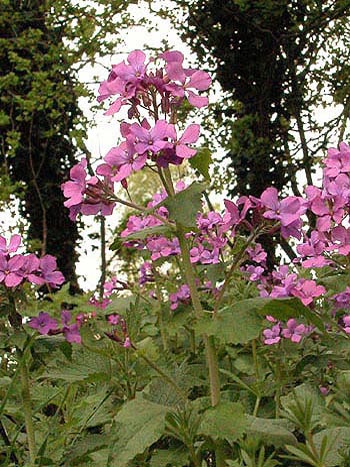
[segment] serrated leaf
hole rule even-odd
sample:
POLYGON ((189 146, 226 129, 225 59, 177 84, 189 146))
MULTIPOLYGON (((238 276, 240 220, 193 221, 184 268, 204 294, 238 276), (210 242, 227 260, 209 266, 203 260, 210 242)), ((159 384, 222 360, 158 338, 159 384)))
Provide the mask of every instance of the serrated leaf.
POLYGON ((248 436, 253 436, 259 438, 264 444, 271 445, 278 447, 286 445, 286 444, 293 445, 297 444, 297 440, 293 434, 288 428, 289 424, 286 420, 282 419, 268 419, 256 417, 248 415, 247 418, 248 422, 247 433, 248 436))
POLYGON ((211 152, 209 148, 207 147, 203 147, 199 148, 195 156, 189 159, 189 161, 190 165, 200 173, 205 179, 209 181, 210 180, 209 169, 210 166, 212 162, 211 152))
POLYGON ((174 220, 183 226, 188 227, 196 227, 196 216, 201 210, 202 203, 201 200, 203 191, 206 189, 207 185, 203 183, 194 183, 184 190, 179 192, 175 196, 166 198, 161 204, 168 208, 170 220, 174 220))
POLYGON ((148 401, 140 397, 126 403, 117 415, 116 420, 119 426, 118 433, 119 437, 113 447, 113 457, 109 467, 126 467, 129 461, 137 455, 142 453, 163 435, 165 428, 165 418, 168 411, 167 407, 148 401))
POLYGON ((146 357, 150 359, 150 360, 157 361, 159 358, 159 350, 153 339, 151 337, 147 337, 141 341, 137 343, 137 353, 146 357))
POLYGON ((65 457, 65 461, 73 464, 73 461, 83 460, 87 455, 93 453, 102 449, 108 446, 111 442, 111 438, 109 435, 101 434, 87 434, 82 438, 75 443, 73 448, 67 453, 65 457))
POLYGON ((72 361, 60 359, 56 359, 48 365, 46 373, 42 376, 51 379, 61 379, 70 383, 86 381, 93 382, 109 381, 111 377, 111 365, 109 360, 95 353, 89 351, 85 349, 79 348, 73 352, 72 361))
POLYGON ((314 444, 320 453, 322 444, 326 443, 326 452, 325 456, 322 460, 324 465, 328 467, 335 467, 341 465, 342 459, 341 454, 350 450, 350 427, 336 427, 334 428, 326 429, 314 435, 313 438, 314 444))
POLYGON ((254 310, 250 309, 240 309, 240 302, 231 307, 227 307, 219 311, 216 318, 205 316, 198 321, 195 326, 196 331, 201 334, 213 335, 226 343, 239 344, 247 343, 248 342, 259 337, 260 333, 263 328, 263 320, 258 316, 254 310))
POLYGON ((150 467, 183 467, 188 465, 188 451, 180 448, 176 449, 169 449, 163 450, 158 450, 153 453, 150 463, 150 467))
POLYGON ((238 403, 228 402, 224 401, 215 407, 210 408, 203 414, 203 418, 199 430, 203 435, 211 437, 213 440, 220 439, 225 439, 231 442, 237 440, 245 433, 248 423, 243 406, 238 403))

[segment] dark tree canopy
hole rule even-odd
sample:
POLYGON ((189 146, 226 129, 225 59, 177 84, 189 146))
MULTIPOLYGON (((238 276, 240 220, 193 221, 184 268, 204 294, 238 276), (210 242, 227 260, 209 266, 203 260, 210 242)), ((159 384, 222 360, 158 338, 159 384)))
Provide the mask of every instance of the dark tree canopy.
POLYGON ((76 247, 79 236, 76 224, 69 220, 60 186, 67 177, 78 150, 86 152, 84 141, 86 123, 78 105, 79 97, 88 95, 86 89, 78 80, 78 69, 88 63, 93 64, 97 57, 111 53, 119 39, 112 35, 123 25, 129 25, 129 16, 124 11, 132 1, 109 1, 103 0, 75 2, 68 0, 2 0, 0 7, 0 60, 1 64, 0 81, 0 161, 4 178, 9 177, 13 183, 21 182, 24 187, 23 201, 21 205, 21 212, 29 222, 28 238, 34 249, 57 256, 59 267, 68 281, 76 282, 75 265, 77 258, 76 247))
POLYGON ((213 111, 214 118, 220 127, 220 141, 225 150, 229 168, 227 180, 231 194, 251 194, 258 195, 270 184, 280 189, 289 184, 298 193, 295 177, 297 171, 303 168, 307 182, 312 184, 312 170, 317 152, 327 146, 330 133, 338 127, 343 138, 349 112, 350 80, 349 70, 346 64, 350 51, 349 17, 350 11, 350 1, 311 1, 307 0, 281 1, 238 0, 229 2, 225 0, 177 0, 186 13, 187 21, 181 23, 184 38, 188 41, 202 63, 207 63, 213 70, 226 96, 213 111), (344 105, 344 111, 333 121, 321 127, 312 112, 330 100, 344 105), (311 131, 319 133, 313 142, 308 145, 307 136, 311 131), (341 93, 339 83, 340 75, 343 79, 341 93))
POLYGON ((76 243, 78 239, 77 225, 70 221, 63 205, 64 199, 61 192, 60 186, 69 168, 75 161, 76 147, 71 137, 70 133, 81 113, 78 107, 78 96, 73 86, 69 65, 63 52, 62 36, 60 28, 48 28, 46 21, 46 11, 42 8, 43 2, 37 1, 25 2, 11 1, 0 6, 0 35, 1 39, 0 60, 2 65, 1 78, 2 97, 1 102, 1 156, 2 162, 13 181, 21 181, 24 185, 24 200, 21 206, 22 212, 29 221, 28 239, 39 241, 42 252, 52 254, 58 258, 58 265, 68 280, 75 280, 76 243))

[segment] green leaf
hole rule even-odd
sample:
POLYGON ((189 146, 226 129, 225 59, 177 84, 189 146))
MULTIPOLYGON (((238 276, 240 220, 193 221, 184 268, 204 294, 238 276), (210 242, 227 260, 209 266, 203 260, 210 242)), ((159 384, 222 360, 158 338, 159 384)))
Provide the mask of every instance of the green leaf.
POLYGON ((116 421, 119 426, 118 433, 119 437, 113 447, 113 456, 109 467, 126 467, 129 461, 133 459, 138 454, 142 453, 163 435, 165 428, 165 419, 168 409, 161 405, 153 403, 140 397, 126 403, 119 412, 116 417, 116 421))
POLYGON ((287 418, 299 428, 305 432, 312 431, 319 425, 321 415, 324 411, 325 403, 321 396, 319 390, 307 384, 301 384, 293 389, 288 395, 281 397, 281 404, 284 411, 284 416, 287 418))
POLYGON ((168 225, 159 225, 154 227, 148 228, 146 228, 137 232, 135 232, 125 237, 121 238, 122 241, 127 241, 140 239, 144 239, 153 235, 164 235, 172 232, 168 225))
POLYGON ((238 403, 228 402, 221 402, 218 406, 209 408, 204 414, 199 430, 203 435, 211 437, 213 440, 220 439, 225 439, 232 442, 237 440, 245 433, 247 426, 247 419, 242 405, 238 403))
POLYGON ((292 298, 265 298, 257 297, 254 298, 243 300, 236 303, 231 309, 233 310, 248 311, 252 312, 253 311, 257 314, 263 317, 267 315, 273 315, 276 319, 285 321, 291 318, 295 318, 302 317, 323 331, 324 327, 324 324, 321 318, 307 307, 305 307, 299 299, 294 297, 292 298))
POLYGON ((200 173, 206 180, 210 181, 209 168, 212 162, 211 152, 209 148, 207 147, 203 147, 199 148, 195 157, 190 158, 189 161, 190 165, 200 173))
POLYGON ((66 454, 65 458, 65 462, 71 465, 75 465, 76 462, 80 460, 84 460, 88 454, 90 454, 100 450, 106 447, 110 444, 111 440, 110 436, 103 434, 87 434, 82 438, 75 443, 73 448, 66 454))
POLYGON ((342 459, 341 454, 349 450, 350 446, 350 427, 336 427, 334 428, 326 429, 314 435, 313 439, 316 447, 320 453, 322 445, 325 450, 325 455, 322 459, 324 465, 328 467, 333 467, 341 465, 342 459))
POLYGON ((313 454, 308 448, 308 447, 300 443, 298 443, 297 447, 288 445, 286 445, 286 449, 294 456, 283 456, 283 457, 295 460, 300 460, 311 466, 316 467, 320 466, 317 462, 317 460, 313 454))
POLYGON ((159 350, 153 339, 151 337, 147 337, 141 341, 137 343, 137 354, 142 355, 156 362, 159 358, 159 350))
POLYGON ((153 453, 150 463, 150 467, 182 467, 188 464, 188 450, 179 448, 177 449, 172 449, 170 448, 165 450, 158 450, 153 453))
POLYGON ((43 376, 50 379, 62 379, 69 383, 80 382, 95 382, 108 381, 110 380, 112 371, 110 361, 106 358, 97 354, 82 348, 79 348, 73 352, 72 361, 60 359, 55 360, 49 364, 47 371, 43 376))
POLYGON ((175 196, 166 198, 161 204, 165 206, 168 210, 170 219, 173 220, 186 227, 196 227, 196 216, 201 210, 202 202, 201 204, 202 192, 206 189, 207 185, 203 183, 194 183, 184 190, 176 194, 175 196))
POLYGON ((293 445, 297 444, 297 440, 293 434, 288 428, 289 424, 286 420, 282 419, 268 419, 256 417, 248 415, 247 418, 248 419, 247 436, 251 436, 259 438, 263 443, 268 445, 272 445, 276 447, 284 446, 286 444, 293 445))
POLYGON ((244 302, 239 302, 231 307, 227 307, 219 311, 217 317, 205 316, 199 320, 195 326, 196 331, 201 334, 213 335, 226 343, 239 344, 247 343, 248 342, 259 337, 260 333, 263 328, 263 321, 256 313, 253 309, 241 309, 240 304, 244 302))

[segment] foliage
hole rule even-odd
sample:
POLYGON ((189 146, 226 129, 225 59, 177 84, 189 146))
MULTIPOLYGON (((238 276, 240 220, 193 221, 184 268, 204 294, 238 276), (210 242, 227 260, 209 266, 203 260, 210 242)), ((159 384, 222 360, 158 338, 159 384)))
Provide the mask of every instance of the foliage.
MULTIPOLYGON (((75 163, 78 150, 87 153, 85 142, 87 123, 78 105, 78 99, 89 94, 88 90, 78 79, 77 72, 86 64, 92 65, 99 57, 111 52, 117 41, 116 35, 111 36, 119 26, 130 24, 125 10, 130 2, 103 1, 75 3, 69 0, 50 1, 46 2, 7 0, 0 5, 0 34, 2 71, 0 80, 1 98, 0 112, 1 142, 0 157, 1 173, 12 181, 10 192, 21 195, 20 212, 29 221, 28 238, 33 250, 56 255, 60 269, 68 280, 72 281, 73 289, 77 288, 75 270, 77 255, 76 248, 79 237, 77 226, 68 219, 60 186, 67 175, 69 168, 75 163)), ((6 197, 6 191, 1 196, 6 197)))
POLYGON ((184 102, 202 108, 208 101, 203 93, 210 85, 210 76, 205 72, 183 68, 184 57, 177 51, 169 51, 149 61, 139 49, 113 68, 113 74, 100 85, 100 100, 114 99, 107 113, 116 113, 124 104, 137 122, 121 124, 123 140, 107 154, 91 177, 84 158, 71 169, 71 179, 62 186, 71 217, 76 220, 78 214, 111 216, 116 203, 133 210, 118 238, 119 244, 138 251, 139 278, 112 275, 98 295, 70 297, 68 284, 52 295, 41 298, 36 287, 46 285, 52 290, 64 281, 53 257, 19 253, 21 236, 0 237, 0 460, 5 467, 45 465, 49 466, 182 467, 347 467, 350 450, 350 374, 349 369, 350 289, 347 285, 349 259, 350 147, 343 142, 338 149, 332 148, 324 162, 322 188, 308 186, 304 197, 289 196, 280 198, 276 187, 267 188, 260 196, 226 199, 223 213, 203 205, 206 171, 193 164, 202 177, 187 187, 183 180, 173 182, 176 167, 197 156, 193 146, 199 137, 199 125, 191 124, 178 137, 176 123, 184 102), (126 191, 131 173, 140 171, 156 173, 163 188, 144 206, 114 190, 118 182, 126 191), (291 242, 299 261, 281 264, 269 272, 266 254, 259 241, 262 236, 274 233, 291 242), (309 229, 307 210, 316 216, 316 229, 309 229))

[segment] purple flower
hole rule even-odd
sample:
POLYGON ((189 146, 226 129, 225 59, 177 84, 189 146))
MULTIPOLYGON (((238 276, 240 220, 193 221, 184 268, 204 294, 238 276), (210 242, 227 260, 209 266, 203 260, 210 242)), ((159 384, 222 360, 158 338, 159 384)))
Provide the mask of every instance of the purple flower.
POLYGON ((63 328, 63 333, 66 340, 70 343, 76 343, 81 344, 82 341, 81 336, 79 330, 79 323, 75 323, 70 325, 63 328))
POLYGON ((287 322, 287 328, 283 329, 282 332, 283 337, 284 337, 291 340, 291 341, 295 343, 299 343, 304 335, 306 334, 307 330, 307 328, 302 324, 298 325, 296 320, 294 319, 289 319, 287 322))
POLYGON ((342 308, 345 309, 349 309, 350 307, 350 287, 346 287, 345 291, 334 295, 333 297, 332 295, 332 299, 335 300, 335 309, 337 310, 342 308))
POLYGON ((12 235, 8 246, 5 237, 1 236, 0 237, 0 254, 6 255, 17 251, 20 245, 21 241, 21 236, 17 234, 13 234, 15 235, 12 235))
POLYGON ((277 344, 281 339, 280 335, 281 331, 280 325, 276 324, 270 329, 266 329, 263 331, 264 339, 264 343, 268 345, 270 345, 277 344))
POLYGON ((267 219, 274 219, 279 221, 281 225, 281 235, 286 238, 292 235, 300 239, 300 229, 302 224, 300 218, 300 217, 305 211, 304 202, 301 198, 293 196, 287 197, 280 202, 278 198, 278 190, 274 187, 268 187, 262 194, 260 198, 261 204, 267 208, 263 215, 267 219))
POLYGON ((312 303, 314 298, 318 297, 326 293, 326 289, 321 285, 317 285, 315 281, 312 280, 300 279, 294 287, 291 292, 291 294, 299 298, 305 306, 306 306, 312 303))
POLYGON ((184 303, 185 304, 189 303, 189 302, 191 298, 189 286, 186 284, 184 284, 180 286, 180 287, 175 293, 171 293, 169 296, 170 302, 171 302, 170 309, 173 310, 177 309, 180 303, 184 303))
POLYGON ((25 258, 21 255, 15 255, 8 260, 4 255, 0 254, 0 283, 3 282, 6 287, 13 288, 19 285, 24 279, 24 275, 22 269, 25 263, 25 258))
POLYGON ((110 324, 114 326, 118 325, 120 321, 120 315, 116 314, 111 314, 113 315, 109 315, 107 319, 109 323, 110 324))
POLYGON ((48 313, 44 312, 40 312, 38 316, 31 319, 29 323, 30 327, 37 330, 40 334, 45 335, 49 334, 50 331, 56 331, 58 328, 58 324, 56 320, 51 317, 48 313))
POLYGON ((81 342, 81 338, 79 328, 80 328, 80 324, 79 322, 71 324, 69 324, 72 318, 71 313, 69 310, 62 310, 61 315, 61 319, 63 327, 62 326, 62 331, 66 339, 69 343, 76 343, 80 344, 81 342))
POLYGON ((51 287, 57 287, 63 283, 65 279, 61 272, 56 270, 57 266, 57 262, 55 257, 51 255, 44 255, 40 260, 40 264, 41 278, 51 287))
POLYGON ((130 127, 130 132, 135 139, 135 148, 138 154, 143 154, 148 151, 152 152, 154 154, 167 147, 172 147, 172 144, 167 141, 167 138, 176 139, 176 135, 174 125, 168 123, 164 120, 157 120, 155 126, 149 129, 143 127, 136 123, 132 124, 130 127))

